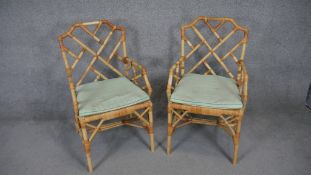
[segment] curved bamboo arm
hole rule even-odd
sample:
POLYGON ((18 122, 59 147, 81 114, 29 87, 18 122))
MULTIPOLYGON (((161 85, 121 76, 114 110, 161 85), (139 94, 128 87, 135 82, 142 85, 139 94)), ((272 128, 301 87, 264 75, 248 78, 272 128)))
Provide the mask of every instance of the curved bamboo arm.
POLYGON ((148 78, 148 74, 146 68, 132 59, 128 58, 129 57, 125 57, 123 58, 123 62, 125 65, 125 75, 133 82, 137 85, 143 90, 147 92, 150 97, 152 93, 152 89, 148 78), (141 78, 143 78, 144 82, 143 84, 140 84, 137 80, 141 78), (132 71, 132 74, 130 74, 130 71, 132 71))
POLYGON ((182 76, 181 68, 182 64, 182 58, 181 58, 170 68, 168 82, 166 91, 167 95, 167 98, 170 99, 172 92, 178 83, 182 76))
POLYGON ((247 104, 248 96, 248 75, 245 65, 241 59, 238 63, 239 67, 239 71, 237 77, 237 82, 239 87, 240 95, 241 95, 244 106, 247 104))

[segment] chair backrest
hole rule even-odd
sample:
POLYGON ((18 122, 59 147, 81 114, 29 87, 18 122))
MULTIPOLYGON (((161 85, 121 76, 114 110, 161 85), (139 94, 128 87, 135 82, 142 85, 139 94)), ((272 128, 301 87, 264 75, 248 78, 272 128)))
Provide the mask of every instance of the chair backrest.
POLYGON ((72 98, 75 116, 74 117, 77 122, 78 110, 78 106, 76 94, 76 87, 86 82, 95 81, 122 76, 126 76, 127 72, 127 60, 126 39, 125 30, 123 27, 114 25, 107 20, 102 19, 98 21, 78 23, 71 26, 68 31, 58 37, 59 43, 69 82, 69 86, 72 98), (120 71, 120 65, 124 71, 120 71), (123 64, 118 64, 122 62, 123 64))
POLYGON ((181 68, 182 74, 186 71, 188 73, 199 71, 201 73, 203 69, 205 75, 214 74, 219 74, 223 73, 225 76, 229 76, 230 78, 235 79, 238 71, 238 62, 244 60, 245 50, 246 44, 248 40, 248 30, 240 26, 231 18, 217 18, 200 16, 191 23, 181 27, 181 59, 182 64, 181 68), (186 67, 192 64, 190 67, 186 67))
POLYGON ((72 25, 67 32, 59 36, 59 42, 67 73, 70 85, 73 88, 82 84, 88 81, 94 80, 95 81, 103 79, 109 79, 109 76, 124 76, 123 72, 119 70, 119 65, 115 65, 116 60, 123 61, 123 59, 127 57, 125 29, 123 27, 114 25, 107 20, 99 20, 99 21, 79 23, 72 25))

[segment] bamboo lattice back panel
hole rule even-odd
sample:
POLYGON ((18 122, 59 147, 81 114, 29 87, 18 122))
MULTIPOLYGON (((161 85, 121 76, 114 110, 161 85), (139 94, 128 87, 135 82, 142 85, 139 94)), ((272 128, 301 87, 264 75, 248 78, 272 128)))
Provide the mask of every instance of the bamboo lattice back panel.
POLYGON ((190 24, 184 25, 181 29, 181 36, 182 40, 181 45, 181 71, 187 73, 196 72, 194 73, 214 74, 227 76, 236 80, 238 72, 238 61, 244 59, 245 48, 248 38, 248 32, 245 28, 238 26, 234 20, 230 18, 221 18, 199 17, 190 24))
POLYGON ((101 20, 92 22, 74 24, 68 31, 59 37, 59 39, 66 68, 69 80, 76 86, 83 84, 92 80, 100 80, 123 76, 125 75, 124 68, 124 64, 117 64, 121 61, 123 63, 127 63, 126 41, 125 30, 123 27, 113 25, 108 20, 101 20))

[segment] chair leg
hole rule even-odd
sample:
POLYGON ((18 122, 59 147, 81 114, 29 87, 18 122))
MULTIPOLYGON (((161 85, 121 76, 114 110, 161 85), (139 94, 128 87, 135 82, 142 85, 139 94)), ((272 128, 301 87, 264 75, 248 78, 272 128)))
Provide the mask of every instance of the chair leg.
POLYGON ((91 148, 90 141, 88 139, 87 133, 85 125, 82 125, 81 127, 83 139, 83 143, 85 151, 87 162, 89 172, 92 172, 93 170, 93 165, 91 157, 91 148))
POLYGON ((238 154, 239 145, 240 139, 240 132, 241 124, 241 120, 239 120, 237 126, 235 135, 233 137, 234 150, 233 154, 233 158, 232 162, 234 166, 235 165, 237 164, 238 154))
POLYGON ((149 112, 149 123, 150 123, 148 127, 148 131, 150 139, 150 148, 151 152, 154 152, 155 148, 154 141, 154 133, 153 124, 153 120, 152 107, 150 107, 149 112))
POLYGON ((167 137, 167 154, 170 154, 171 153, 172 141, 173 128, 172 125, 172 111, 169 106, 168 111, 168 122, 167 137))

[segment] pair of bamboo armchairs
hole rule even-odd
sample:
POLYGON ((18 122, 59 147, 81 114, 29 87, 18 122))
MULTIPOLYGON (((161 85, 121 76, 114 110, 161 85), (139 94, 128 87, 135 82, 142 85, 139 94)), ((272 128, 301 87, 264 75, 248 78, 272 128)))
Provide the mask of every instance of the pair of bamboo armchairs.
MULTIPOLYGON (((90 143, 98 132, 125 125, 146 129, 150 138, 150 148, 153 153, 155 148, 152 111, 153 107, 150 98, 152 91, 146 69, 127 56, 125 28, 115 25, 104 19, 99 21, 79 23, 72 25, 69 30, 58 38, 63 59, 68 77, 70 90, 73 102, 74 118, 76 129, 82 138, 87 160, 88 170, 93 171, 90 143)), ((167 153, 171 153, 171 145, 172 135, 175 129, 192 123, 199 124, 215 125, 221 127, 231 135, 234 143, 233 164, 237 162, 241 123, 247 101, 247 94, 248 75, 243 62, 248 35, 247 29, 240 27, 232 18, 213 18, 200 16, 191 23, 181 27, 181 55, 177 62, 170 68, 167 87, 168 109, 167 153), (240 37, 232 41, 233 45, 224 47, 224 46, 234 34, 240 37), (226 25, 230 25, 229 29, 224 29, 222 33, 227 33, 224 37, 219 34, 221 29, 226 25), (202 31, 215 38, 215 43, 205 37, 202 31), (231 60, 231 66, 236 66, 234 73, 225 62, 231 60), (220 70, 229 77, 217 75, 220 70), (194 65, 187 69, 191 59, 194 65), (197 40, 190 41, 190 35, 197 40), (219 51, 222 46, 224 51, 219 51), (200 56, 205 51, 204 57, 200 56), (209 62, 214 58, 214 63, 209 62), (193 73, 198 71, 202 74, 193 73), (203 115, 207 117, 197 117, 203 115)))

